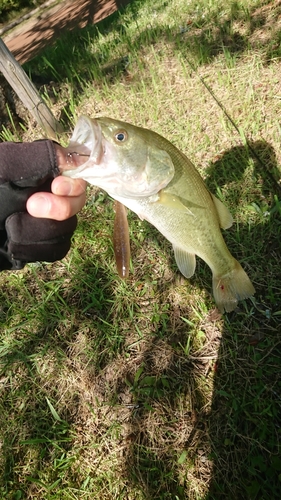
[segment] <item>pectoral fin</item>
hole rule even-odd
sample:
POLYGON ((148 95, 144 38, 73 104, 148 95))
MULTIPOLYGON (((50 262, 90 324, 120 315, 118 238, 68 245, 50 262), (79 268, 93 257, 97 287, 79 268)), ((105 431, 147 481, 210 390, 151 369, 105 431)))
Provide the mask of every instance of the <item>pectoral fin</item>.
POLYGON ((174 210, 177 210, 182 211, 189 215, 191 215, 195 218, 195 215, 192 210, 194 208, 205 208, 203 207, 195 204, 187 200, 177 196, 164 190, 161 190, 158 194, 158 198, 155 203, 159 203, 174 210))
POLYGON ((182 274, 187 278, 189 278, 194 274, 196 266, 196 259, 195 255, 173 245, 173 248, 177 265, 182 274))
POLYGON ((233 219, 232 216, 227 208, 222 202, 211 193, 212 198, 217 211, 217 212, 219 219, 220 227, 224 229, 227 229, 231 227, 233 223, 233 219))

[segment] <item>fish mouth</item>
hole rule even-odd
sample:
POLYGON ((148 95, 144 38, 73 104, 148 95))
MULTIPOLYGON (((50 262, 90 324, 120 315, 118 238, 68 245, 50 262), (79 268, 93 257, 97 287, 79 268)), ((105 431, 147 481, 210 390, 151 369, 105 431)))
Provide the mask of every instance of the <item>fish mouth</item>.
POLYGON ((99 165, 103 155, 103 139, 101 127, 95 119, 91 119, 85 116, 79 117, 75 127, 67 149, 70 155, 74 153, 78 155, 88 157, 87 161, 73 170, 67 170, 63 172, 63 175, 69 176, 73 178, 77 177, 81 177, 81 172, 88 168, 89 162, 93 165, 99 165))

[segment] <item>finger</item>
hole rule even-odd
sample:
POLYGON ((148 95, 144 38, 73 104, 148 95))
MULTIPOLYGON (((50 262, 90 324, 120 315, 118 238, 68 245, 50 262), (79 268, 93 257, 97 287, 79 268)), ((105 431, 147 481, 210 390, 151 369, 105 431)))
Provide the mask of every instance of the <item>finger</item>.
POLYGON ((48 218, 60 221, 67 219, 79 212, 85 203, 86 195, 85 191, 82 195, 70 197, 58 196, 51 193, 43 192, 33 194, 28 200, 26 207, 28 212, 34 217, 43 218, 48 218))
POLYGON ((85 192, 87 183, 81 179, 74 179, 62 176, 58 176, 53 180, 51 188, 53 193, 60 196, 80 196, 85 192))

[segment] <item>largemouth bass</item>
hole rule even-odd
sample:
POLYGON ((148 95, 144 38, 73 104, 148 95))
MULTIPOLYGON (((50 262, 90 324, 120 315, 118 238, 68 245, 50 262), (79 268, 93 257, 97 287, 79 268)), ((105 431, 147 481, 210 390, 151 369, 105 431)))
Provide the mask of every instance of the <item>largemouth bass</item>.
POLYGON ((155 132, 109 118, 90 119, 82 116, 76 124, 68 149, 89 155, 89 159, 83 164, 74 169, 68 170, 62 174, 75 178, 83 178, 88 182, 103 189, 113 198, 133 211, 141 218, 151 223, 172 243, 176 262, 181 273, 188 279, 194 274, 196 265, 196 255, 203 259, 211 269, 213 274, 213 293, 218 308, 221 312, 234 310, 238 301, 253 296, 255 290, 248 276, 236 259, 230 254, 219 228, 227 229, 232 225, 233 219, 227 208, 213 195, 207 189, 202 178, 190 160, 179 150, 167 140, 155 132))

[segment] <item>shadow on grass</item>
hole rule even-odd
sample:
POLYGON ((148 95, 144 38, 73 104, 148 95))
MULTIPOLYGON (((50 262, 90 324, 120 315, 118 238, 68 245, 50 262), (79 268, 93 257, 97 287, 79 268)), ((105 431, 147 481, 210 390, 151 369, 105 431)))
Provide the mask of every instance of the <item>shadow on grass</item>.
POLYGON ((206 15, 198 15, 197 19, 191 20, 189 24, 181 28, 183 33, 180 44, 182 51, 186 50, 194 55, 199 64, 209 63, 220 54, 223 53, 229 58, 237 56, 247 50, 262 50, 265 63, 269 63, 273 59, 280 56, 280 44, 281 34, 280 23, 278 24, 281 8, 280 2, 265 1, 256 6, 249 7, 233 1, 229 13, 224 13, 219 9, 217 10, 213 9, 206 15))
MULTIPOLYGON (((123 408, 123 413, 118 415, 120 427, 126 424, 126 430, 120 436, 123 488, 120 492, 126 499, 126 485, 132 485, 148 499, 189 498, 201 498, 199 493, 189 490, 193 478, 203 485, 208 480, 213 469, 208 499, 237 499, 280 498, 280 480, 281 464, 279 456, 280 428, 280 377, 281 359, 279 330, 280 304, 280 243, 281 239, 280 206, 273 196, 275 188, 265 169, 249 156, 248 148, 241 146, 226 152, 209 168, 207 184, 214 192, 227 186, 227 194, 238 208, 240 199, 247 200, 260 215, 259 223, 248 222, 224 233, 232 252, 242 263, 253 280, 257 291, 255 306, 249 301, 225 317, 223 336, 221 340, 215 317, 202 315, 199 328, 208 340, 208 350, 198 347, 196 356, 189 356, 189 350, 184 351, 191 329, 181 318, 190 318, 192 311, 188 305, 179 309, 176 303, 169 303, 169 296, 163 292, 163 300, 169 307, 164 313, 161 306, 149 327, 144 321, 142 309, 136 307, 126 329, 119 311, 112 311, 115 284, 107 283, 107 273, 99 274, 85 262, 84 271, 74 275, 64 298, 68 312, 73 308, 77 318, 65 335, 60 330, 60 325, 50 320, 54 303, 43 317, 34 340, 20 342, 19 349, 4 358, 9 364, 18 362, 18 382, 23 394, 29 390, 28 374, 36 379, 36 367, 33 360, 35 354, 46 349, 62 353, 62 358, 54 360, 54 369, 59 371, 61 363, 72 357, 68 351, 73 335, 78 335, 82 314, 88 314, 89 355, 85 356, 85 370, 92 385, 92 399, 97 395, 102 402, 123 408), (142 347, 128 346, 124 332, 131 333, 136 326, 150 329, 142 347), (207 404, 205 386, 211 386, 214 370, 215 377, 212 407, 207 404), (100 295, 91 298, 90 283, 98 279, 100 284, 100 295), (132 360, 118 366, 114 356, 132 360), (27 373, 21 378, 21 363, 27 366, 27 373), (213 363, 218 342, 220 344, 217 363, 213 363), (83 279, 84 287, 74 286, 83 279)), ((85 397, 84 393, 77 393, 69 403, 69 410, 60 416, 65 424, 47 415, 44 395, 56 397, 56 390, 46 384, 46 393, 39 396, 35 388, 24 403, 29 404, 22 436, 18 436, 19 427, 15 424, 13 432, 6 436, 2 448, 4 458, 5 484, 14 484, 21 490, 22 466, 21 442, 32 438, 39 447, 34 464, 35 480, 44 470, 44 464, 53 452, 56 460, 71 449, 71 427, 78 422, 79 401, 85 397)), ((198 33, 198 45, 213 58, 220 49, 212 53, 212 43, 226 42, 225 34, 228 29, 228 50, 241 53, 247 45, 243 37, 233 38, 226 19, 224 30, 198 33)), ((250 144, 273 174, 276 169, 274 151, 267 143, 250 144)), ((252 32, 266 27, 268 10, 266 6, 248 18, 252 32)), ((205 280, 204 265, 195 278, 201 288, 210 284, 210 272, 205 280)), ((142 39, 157 40, 162 31, 151 31, 137 39, 135 49, 142 39)), ((53 484, 63 485, 62 469, 54 468, 53 484)), ((72 476, 72 484, 80 486, 81 478, 72 476)), ((87 68, 81 73, 78 65, 79 75, 87 76, 87 68)), ((125 29, 120 20, 119 32, 125 29)), ((93 473, 90 480, 96 481, 93 473)))
MULTIPOLYGON (((234 2, 228 15, 222 15, 221 10, 213 9, 207 13, 191 6, 190 14, 184 26, 149 25, 144 29, 139 29, 138 16, 142 3, 138 0, 133 0, 125 7, 119 6, 119 10, 96 24, 80 29, 63 32, 52 45, 42 50, 40 54, 24 65, 24 69, 38 88, 55 100, 65 82, 68 86, 69 94, 61 118, 67 128, 76 101, 87 85, 108 85, 127 76, 127 70, 138 57, 143 47, 154 45, 163 41, 171 45, 172 49, 181 53, 183 57, 190 58, 195 66, 210 62, 223 53, 231 66, 235 65, 235 60, 247 50, 261 51, 265 65, 281 56, 280 48, 281 32, 278 25, 281 8, 280 2, 265 2, 260 6, 249 9, 234 2), (112 34, 106 43, 99 45, 100 35, 112 34), (113 47, 117 50, 119 56, 112 58, 112 51, 113 47), (135 34, 131 34, 132 23, 135 27, 135 34)), ((17 97, 6 92, 4 97, 10 107, 15 123, 24 123, 26 114, 18 102, 17 97)), ((159 0, 153 4, 153 13, 159 15, 169 4, 159 0)), ((9 116, 3 122, 8 127, 9 116)), ((86 16, 88 5, 81 15, 86 16)), ((7 114, 3 106, 3 115, 7 114)))
MULTIPOLYGON (((1 393, 2 414, 8 417, 1 423, 2 445, 2 492, 43 498, 47 491, 50 498, 57 498, 66 488, 79 488, 90 498, 99 498, 98 480, 106 482, 106 477, 98 478, 98 464, 92 469, 90 460, 88 489, 84 486, 85 472, 74 466, 77 460, 89 460, 86 454, 96 449, 106 463, 119 461, 120 489, 116 496, 108 494, 107 498, 126 498, 126 491, 132 489, 147 499, 203 498, 200 491, 206 491, 206 483, 212 478, 206 500, 279 498, 281 463, 279 456, 280 428, 281 343, 279 329, 280 305, 280 218, 271 180, 245 147, 241 146, 225 152, 209 169, 207 183, 214 190, 235 191, 245 199, 247 188, 251 193, 251 200, 262 212, 259 224, 249 222, 224 232, 232 253, 243 261, 257 289, 255 306, 248 300, 222 319, 215 310, 202 312, 195 333, 193 327, 194 312, 190 304, 180 305, 169 298, 176 278, 166 279, 164 275, 155 282, 148 273, 147 284, 142 275, 131 280, 137 297, 133 310, 124 284, 121 310, 113 308, 118 287, 117 282, 110 281, 106 269, 102 269, 86 253, 83 265, 77 273, 74 262, 60 285, 59 294, 52 297, 48 285, 52 280, 51 266, 39 272, 38 283, 45 281, 47 289, 47 297, 30 316, 39 326, 19 326, 16 332, 11 331, 11 350, 2 348, 1 359, 5 367, 4 382, 12 369, 14 382, 1 393), (63 369, 70 373, 65 385, 59 386, 63 369), (154 290, 159 300, 154 309, 150 310, 154 290), (138 295, 140 287, 147 286, 148 299, 145 295, 138 295), (83 430, 87 427, 90 436, 83 445, 83 430), (208 400, 214 375, 213 403, 208 400), (47 405, 46 396, 58 412, 59 416, 47 405), (271 193, 272 203, 262 207, 271 193), (48 376, 44 376, 45 364, 49 366, 48 376), (262 183, 262 194, 254 188, 262 183), (92 409, 86 413, 85 400, 92 409), (198 343, 200 331, 205 340, 198 343), (199 492, 192 490, 197 482, 199 492), (220 325, 224 321, 222 338, 220 325), (28 477, 22 472, 26 466, 28 477)), ((251 145, 267 163, 271 172, 276 168, 274 152, 268 144, 259 142, 251 145)), ((210 275, 201 264, 193 280, 203 288, 210 288, 210 275)), ((81 221, 84 230, 89 232, 89 223, 81 221)))
MULTIPOLYGON (((259 224, 251 224, 250 220, 245 226, 239 229, 239 239, 236 244, 228 242, 237 258, 247 262, 244 266, 253 279, 256 290, 256 304, 253 310, 248 303, 247 313, 240 308, 226 316, 223 335, 218 353, 218 362, 214 388, 212 406, 208 420, 208 428, 214 465, 208 500, 245 498, 249 499, 268 498, 278 498, 281 493, 280 477, 281 465, 279 448, 281 421, 280 415, 281 403, 280 393, 281 343, 279 323, 281 296, 281 289, 278 283, 279 279, 281 215, 279 202, 280 190, 276 185, 278 179, 274 152, 270 144, 259 141, 249 145, 263 161, 263 165, 254 158, 246 147, 236 147, 225 153, 209 170, 209 179, 207 183, 212 190, 218 185, 221 189, 226 183, 229 199, 236 191, 238 204, 240 195, 247 200, 246 194, 250 182, 251 201, 256 210, 260 210, 261 218, 259 224), (250 159, 252 167, 247 174, 250 159), (246 250, 247 256, 243 255, 242 248, 246 250), (261 185, 263 189, 254 189, 261 185)), ((226 230, 224 238, 228 239, 226 230)))
MULTIPOLYGON (((71 72, 74 81, 92 80, 96 76, 100 76, 100 68, 96 68, 97 74, 92 67, 95 63, 99 67, 106 63, 110 63, 110 49, 105 47, 104 52, 92 50, 101 35, 106 35, 111 31, 115 38, 110 40, 111 47, 125 43, 127 49, 123 56, 133 55, 146 45, 155 44, 161 40, 174 44, 184 53, 186 51, 194 56, 197 64, 204 64, 210 62, 221 53, 240 54, 249 49, 256 50, 262 50, 265 62, 269 62, 273 59, 280 56, 280 48, 281 30, 277 27, 281 11, 281 2, 262 2, 261 6, 248 8, 233 2, 230 14, 222 14, 221 9, 212 9, 207 13, 199 8, 195 11, 191 5, 190 17, 185 26, 169 26, 159 24, 154 27, 150 25, 144 30, 140 30, 138 23, 139 10, 143 3, 137 0, 131 0, 129 5, 122 7, 122 1, 118 11, 94 25, 89 25, 82 29, 75 30, 70 33, 63 33, 56 41, 54 45, 46 49, 26 65, 27 71, 39 82, 57 79, 62 83, 66 79, 71 82, 71 72), (131 23, 135 23, 136 36, 132 36, 128 29, 131 23)), ((169 3, 157 0, 153 6, 153 13, 158 15, 167 7, 169 3)))
MULTIPOLYGON (((68 386, 69 381, 64 385, 63 371, 73 367, 70 349, 71 343, 79 331, 79 318, 83 324, 83 329, 92 331, 94 345, 89 345, 87 363, 92 363, 95 372, 110 359, 105 356, 109 349, 112 354, 120 347, 117 334, 114 338, 106 338, 106 318, 108 314, 108 304, 112 302, 107 276, 85 256, 84 269, 80 268, 79 277, 72 276, 73 282, 70 298, 63 284, 58 293, 52 293, 52 286, 48 287, 50 293, 48 298, 44 291, 44 283, 52 283, 52 269, 48 266, 33 273, 32 293, 43 298, 42 302, 35 303, 34 311, 26 310, 26 320, 23 313, 21 324, 11 328, 6 343, 2 342, 0 351, 1 381, 1 418, 0 438, 1 448, 1 473, 0 486, 1 498, 47 498, 49 487, 63 494, 65 477, 71 465, 77 458, 73 445, 73 421, 77 424, 80 396, 68 386), (88 327, 86 319, 91 312, 90 306, 95 309, 88 327), (84 293, 77 297, 76 284, 80 291, 82 281, 84 293), (91 288, 95 282, 95 296, 91 297, 91 288), (11 385, 6 379, 13 373, 11 385), (65 404, 57 404, 61 397, 65 400, 65 404), (41 296, 36 285, 41 282, 41 286, 41 296), (74 298, 77 308, 70 307, 74 298), (13 409, 14 401, 18 402, 19 407, 13 409), (87 295, 87 304, 83 299, 87 295), (80 312, 84 310, 86 306, 88 312, 80 312), (71 318, 72 313, 76 318, 71 318)), ((19 297, 23 287, 23 283, 6 292, 19 297)), ((13 317, 13 306, 11 305, 1 323, 9 322, 9 317, 13 317)), ((72 477, 68 477, 67 487, 77 487, 72 477)), ((0 301, 5 305, 5 294, 0 301)))
MULTIPOLYGON (((276 186, 256 159, 251 157, 253 165, 251 172, 251 194, 256 183, 263 183, 263 195, 254 198, 254 202, 262 209, 263 200, 271 193, 272 205, 264 210, 265 222, 239 228, 239 241, 231 240, 229 246, 235 256, 247 262, 244 266, 254 280, 256 291, 256 304, 253 308, 248 300, 244 307, 241 303, 235 312, 225 316, 223 335, 221 339, 211 313, 200 325, 211 345, 208 352, 201 351, 197 358, 181 355, 177 351, 176 346, 186 344, 189 328, 182 325, 175 329, 174 321, 169 320, 161 338, 174 349, 172 359, 160 375, 156 370, 152 373, 150 360, 159 355, 158 336, 144 354, 145 372, 153 375, 160 386, 158 394, 156 381, 153 394, 148 391, 142 407, 147 404, 153 408, 145 409, 140 423, 132 418, 132 445, 127 457, 127 471, 148 499, 165 498, 202 498, 201 493, 190 492, 188 484, 196 475, 198 483, 209 480, 212 467, 211 481, 206 500, 237 499, 279 498, 281 493, 280 475, 281 469, 280 451, 281 407, 280 391, 281 387, 281 343, 279 323, 281 296, 279 281, 280 269, 280 208, 275 212, 274 195, 276 186), (214 387, 212 405, 208 408, 203 383, 208 384, 209 369, 215 369, 214 387), (168 410, 156 424, 159 429, 158 440, 149 413, 162 404, 168 410), (215 365, 209 362, 219 343, 218 358, 215 365), (161 394, 162 377, 166 380, 164 394, 161 394), (178 427, 173 426, 173 418, 177 421, 178 427), (266 221, 271 209, 272 217, 266 221)), ((207 184, 213 188, 227 186, 245 196, 245 184, 249 184, 249 149, 242 146, 233 148, 225 153, 209 168, 207 184)), ((266 161, 266 168, 274 171, 276 167, 274 152, 271 146, 265 143, 258 142, 250 145, 266 161)), ((180 310, 180 316, 190 318, 190 309, 180 310)))
MULTIPOLYGON (((67 83, 70 92, 61 119, 67 128, 69 124, 69 116, 73 111, 74 102, 85 89, 85 85, 98 84, 102 82, 106 85, 126 77, 128 64, 136 59, 142 47, 154 45, 164 40, 185 57, 193 59, 191 63, 198 65, 209 63, 222 53, 233 68, 236 58, 247 50, 262 51, 264 63, 268 64, 281 56, 281 32, 279 20, 281 9, 280 2, 262 2, 260 6, 249 8, 234 2, 229 14, 223 14, 221 9, 216 8, 205 11, 191 4, 185 25, 169 27, 165 24, 154 27, 150 25, 141 31, 138 24, 139 10, 144 2, 138 0, 131 0, 128 6, 122 7, 122 2, 115 2, 119 10, 96 24, 71 31, 62 30, 68 24, 63 20, 56 30, 61 34, 52 45, 42 50, 40 54, 24 65, 24 69, 38 88, 54 100, 59 93, 63 84, 67 83), (100 36, 112 33, 109 42, 100 47, 99 42, 100 36), (120 48, 118 57, 112 60, 112 47, 120 48), (130 29, 132 22, 135 26, 135 33, 132 37, 130 29)), ((3 87, 3 99, 10 107, 15 126, 20 128, 20 123, 24 124, 27 115, 16 95, 3 87)), ((81 11, 81 19, 90 20, 98 9, 101 1, 93 2, 93 8, 89 10, 89 4, 85 2, 81 11)), ((158 15, 167 8, 168 3, 158 0, 153 5, 153 13, 158 15)), ((45 30, 49 30, 42 19, 42 36, 37 36, 32 44, 41 44, 45 30)), ((2 106, 3 124, 9 128, 9 117, 4 106, 2 106)))
MULTIPOLYGON (((24 66, 32 81, 39 87, 44 86, 52 96, 51 86, 58 92, 62 84, 66 81, 71 89, 71 96, 75 101, 83 91, 86 85, 104 82, 107 85, 126 77, 128 64, 136 59, 142 47, 154 45, 163 40, 182 55, 192 59, 193 64, 198 65, 209 63, 222 53, 232 66, 236 57, 251 49, 262 51, 264 63, 267 64, 281 55, 280 49, 281 31, 278 26, 281 7, 280 3, 265 2, 260 6, 249 9, 235 2, 231 5, 231 13, 223 15, 221 10, 212 9, 208 13, 192 8, 186 25, 169 27, 165 24, 154 27, 150 25, 141 30, 138 23, 139 10, 142 4, 139 0, 132 0, 128 5, 97 24, 62 34, 53 45, 43 50, 42 53, 24 66), (99 46, 100 35, 112 34, 109 41, 99 46), (118 56, 112 60, 112 47, 118 48, 118 56), (135 26, 135 35, 131 34, 130 28, 133 22, 135 26)), ((158 0, 153 6, 153 12, 159 14, 167 8, 167 3, 158 0)), ((71 103, 67 103, 62 118, 67 125, 71 103)))

